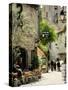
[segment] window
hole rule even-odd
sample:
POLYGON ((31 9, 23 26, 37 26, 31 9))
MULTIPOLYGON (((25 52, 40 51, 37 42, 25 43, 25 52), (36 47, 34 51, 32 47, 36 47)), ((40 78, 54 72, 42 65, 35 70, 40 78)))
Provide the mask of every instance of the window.
POLYGON ((56 10, 59 8, 56 6, 53 8, 56 10))

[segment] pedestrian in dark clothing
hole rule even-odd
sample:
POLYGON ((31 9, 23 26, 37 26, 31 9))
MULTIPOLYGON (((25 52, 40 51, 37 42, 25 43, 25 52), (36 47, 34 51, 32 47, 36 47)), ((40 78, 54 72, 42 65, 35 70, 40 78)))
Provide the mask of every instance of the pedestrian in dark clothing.
POLYGON ((57 64, 57 68, 59 72, 60 70, 60 62, 58 60, 57 64))
POLYGON ((56 62, 54 62, 54 69, 56 72, 56 62))
POLYGON ((54 65, 53 61, 51 61, 51 71, 53 71, 53 65, 54 65))
POLYGON ((50 69, 50 61, 48 64, 48 72, 50 69))

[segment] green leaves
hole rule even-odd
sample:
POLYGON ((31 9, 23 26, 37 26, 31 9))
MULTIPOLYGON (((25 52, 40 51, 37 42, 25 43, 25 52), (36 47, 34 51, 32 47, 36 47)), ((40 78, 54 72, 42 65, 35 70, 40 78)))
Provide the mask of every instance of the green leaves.
POLYGON ((48 24, 45 20, 41 20, 40 23, 40 32, 45 32, 43 31, 49 30, 48 24))
POLYGON ((39 42, 39 48, 40 48, 45 52, 49 51, 48 50, 48 45, 47 44, 45 45, 41 43, 43 42, 39 42))
POLYGON ((49 24, 48 21, 47 21, 44 19, 43 18, 40 22, 40 38, 39 47, 45 52, 47 52, 49 47, 48 48, 49 45, 48 44, 56 40, 57 38, 57 34, 55 30, 55 27, 49 24), (48 36, 46 36, 47 34, 48 32, 48 36))
POLYGON ((57 35, 55 31, 55 28, 49 24, 46 20, 42 19, 40 22, 40 35, 41 33, 40 39, 42 43, 42 44, 46 45, 47 43, 55 41, 57 37, 57 35), (44 37, 42 36, 44 32, 45 33, 48 32, 49 34, 47 39, 46 34, 44 34, 44 37))
POLYGON ((32 69, 37 69, 39 66, 39 62, 38 57, 34 55, 32 58, 32 64, 31 62, 32 66, 32 69))

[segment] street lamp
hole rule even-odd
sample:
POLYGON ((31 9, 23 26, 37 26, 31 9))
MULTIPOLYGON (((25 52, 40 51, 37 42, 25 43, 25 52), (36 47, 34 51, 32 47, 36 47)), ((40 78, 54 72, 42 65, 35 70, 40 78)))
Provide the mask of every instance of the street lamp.
POLYGON ((63 24, 65 20, 65 13, 63 8, 60 13, 60 18, 62 22, 63 24))
POLYGON ((42 37, 48 39, 49 37, 49 32, 47 31, 42 33, 42 37))

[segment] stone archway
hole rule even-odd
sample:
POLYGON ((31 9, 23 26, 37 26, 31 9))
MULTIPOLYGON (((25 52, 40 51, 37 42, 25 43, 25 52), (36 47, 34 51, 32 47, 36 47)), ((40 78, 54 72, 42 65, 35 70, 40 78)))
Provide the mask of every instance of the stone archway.
POLYGON ((15 62, 17 58, 22 61, 22 63, 21 67, 23 71, 27 66, 27 62, 28 58, 27 51, 26 49, 19 46, 17 46, 13 49, 14 53, 13 51, 14 55, 13 57, 14 57, 13 61, 15 62))
POLYGON ((22 60, 22 67, 23 71, 27 66, 27 62, 28 58, 27 56, 29 56, 27 54, 27 50, 25 48, 21 48, 20 46, 19 50, 20 48, 20 54, 21 52, 20 57, 22 60))

